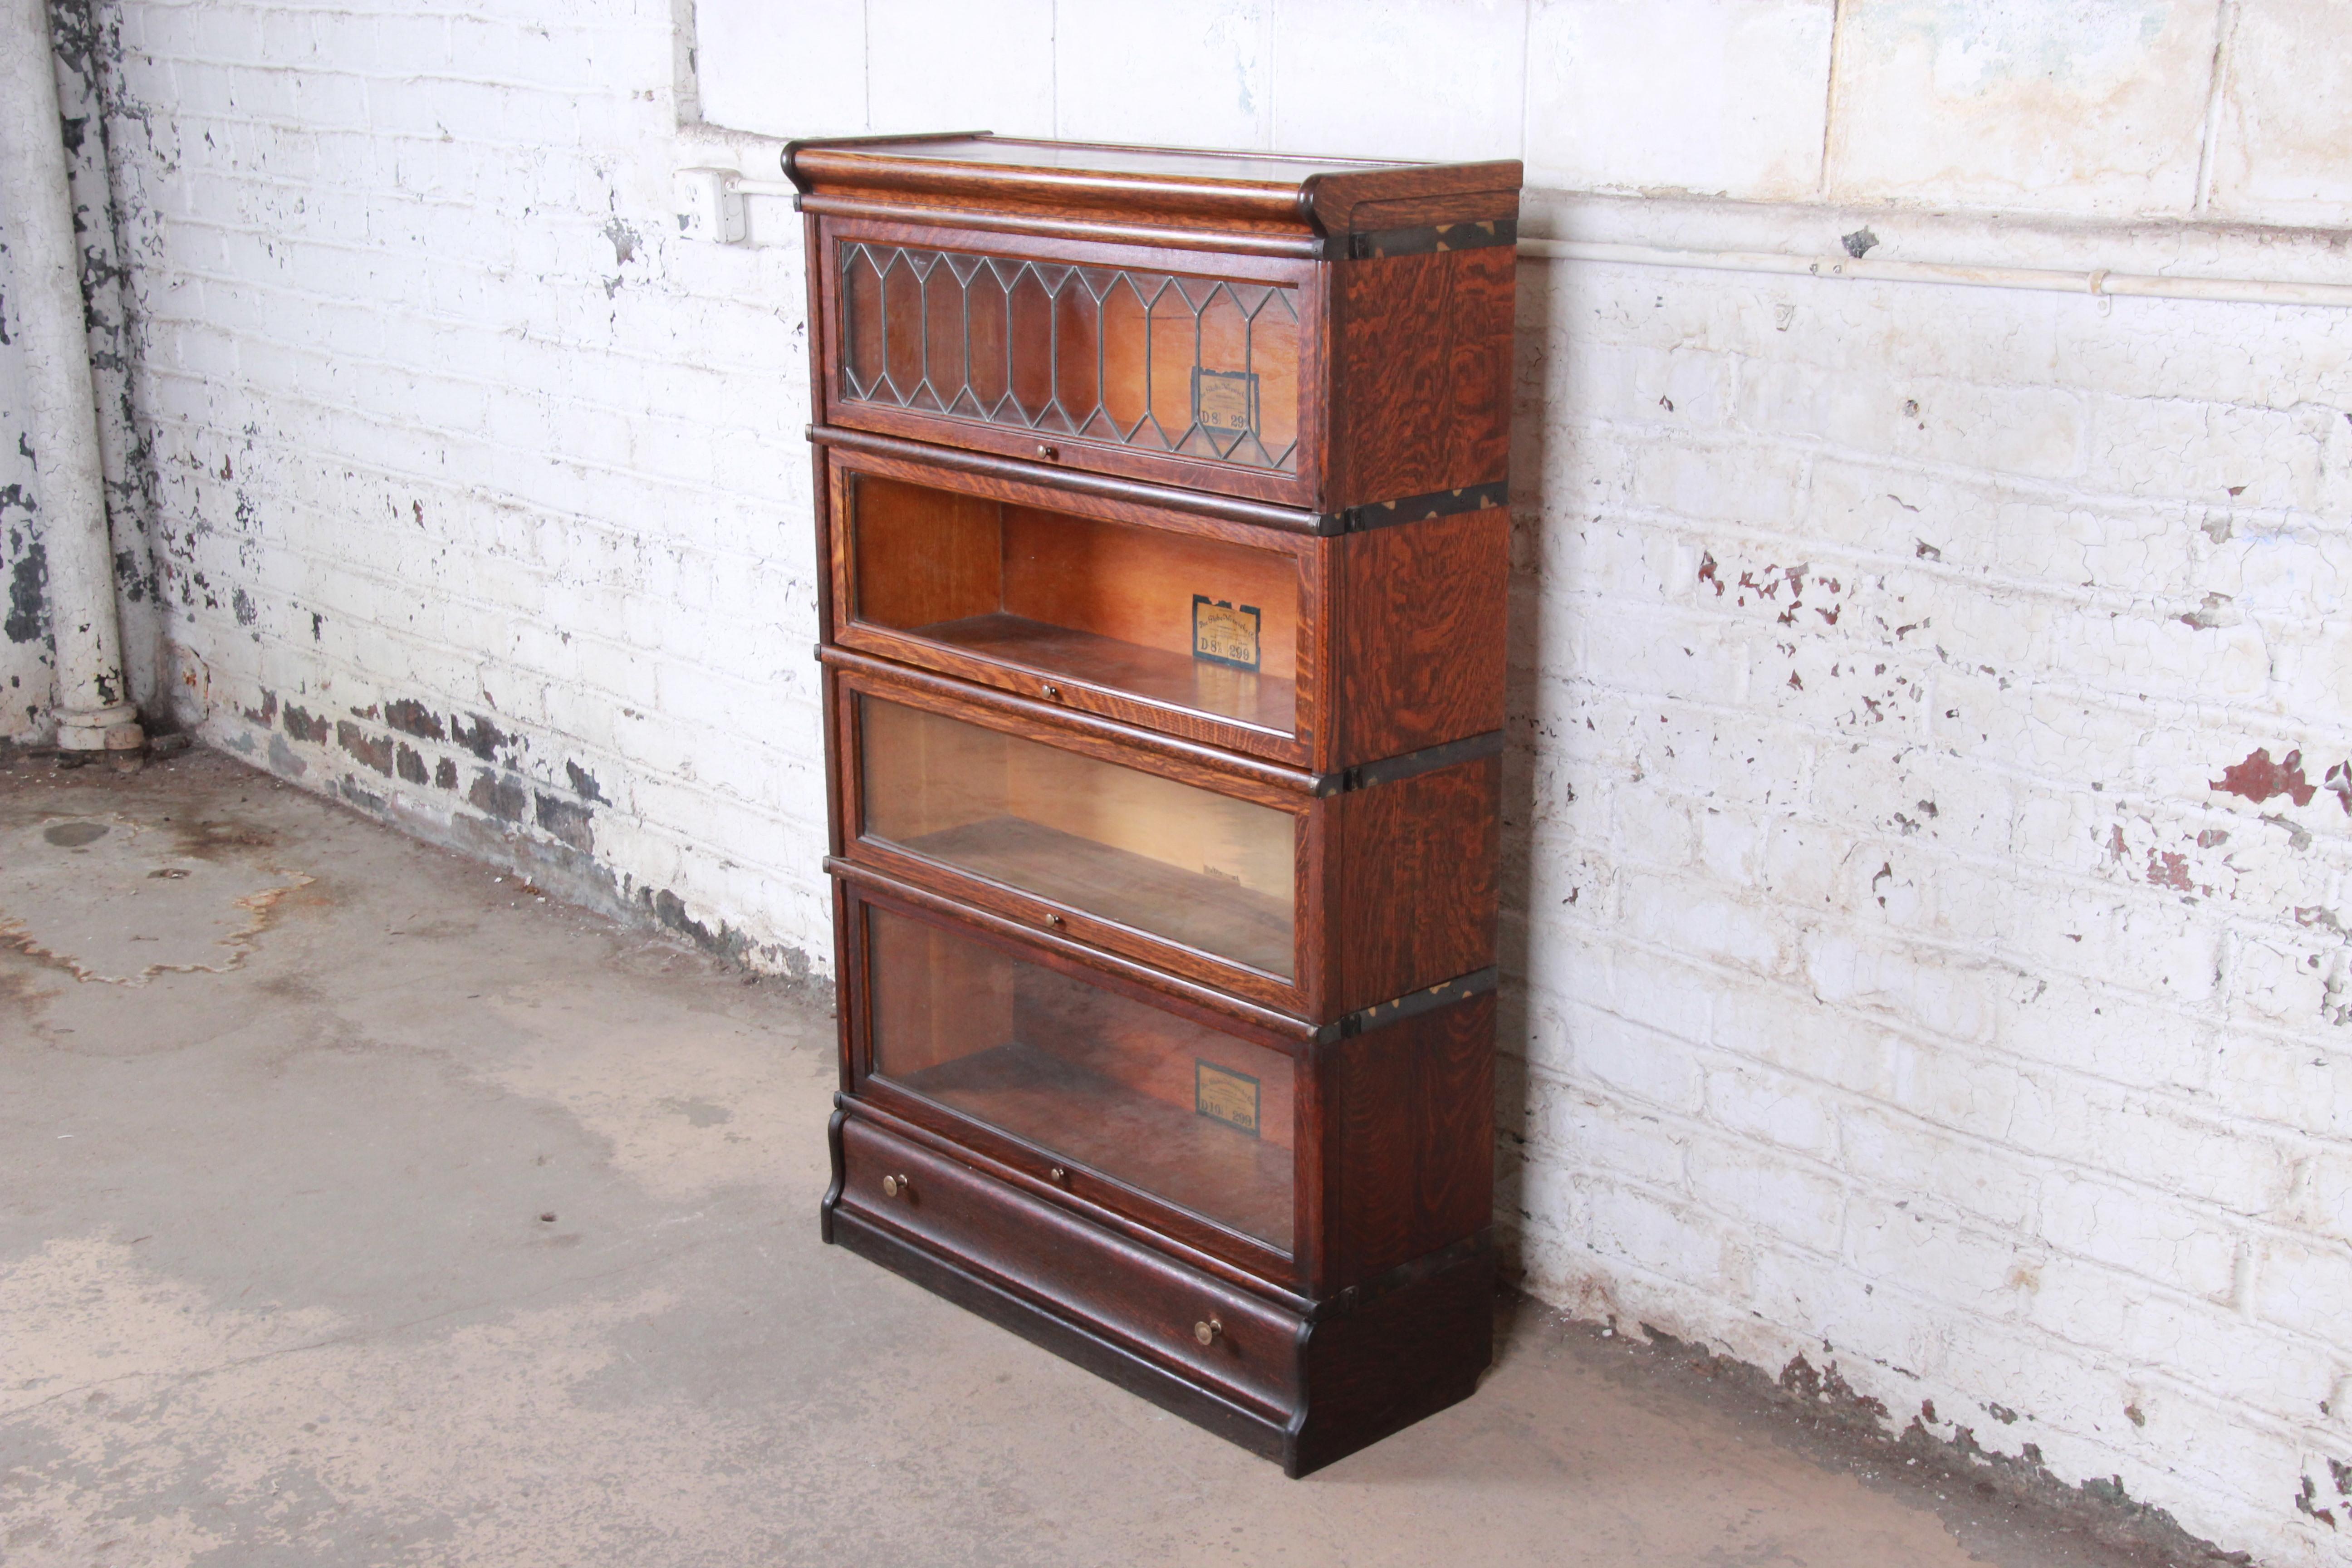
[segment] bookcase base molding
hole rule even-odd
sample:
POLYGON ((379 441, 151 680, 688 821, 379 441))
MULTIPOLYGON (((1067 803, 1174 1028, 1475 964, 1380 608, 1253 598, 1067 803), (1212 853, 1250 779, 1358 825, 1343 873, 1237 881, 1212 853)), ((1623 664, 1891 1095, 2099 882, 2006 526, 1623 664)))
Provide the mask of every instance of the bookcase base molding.
POLYGON ((837 1180, 822 1210, 824 1237, 1233 1443, 1281 1464, 1286 1477, 1303 1477, 1470 1396, 1491 1361, 1496 1264, 1486 1235, 1400 1269, 1337 1303, 1279 1305, 997 1183, 845 1102, 832 1121, 837 1180), (1076 1272, 1066 1266, 1074 1255, 1088 1265, 1076 1272))

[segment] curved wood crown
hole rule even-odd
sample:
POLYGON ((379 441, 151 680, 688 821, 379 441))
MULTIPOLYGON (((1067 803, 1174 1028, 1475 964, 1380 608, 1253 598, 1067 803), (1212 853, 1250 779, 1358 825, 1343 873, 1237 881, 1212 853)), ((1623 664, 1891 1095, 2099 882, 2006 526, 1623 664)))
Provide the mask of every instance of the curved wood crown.
MULTIPOLYGON (((1460 163, 1421 163, 1034 141, 975 132, 932 135, 796 141, 784 148, 782 162, 809 211, 871 213, 1015 211, 1030 217, 1139 229, 1240 233, 1296 237, 1298 254, 1320 254, 1322 240, 1371 232, 1515 221, 1523 166, 1516 160, 1460 163)), ((1488 243, 1508 243, 1488 232, 1488 243)))

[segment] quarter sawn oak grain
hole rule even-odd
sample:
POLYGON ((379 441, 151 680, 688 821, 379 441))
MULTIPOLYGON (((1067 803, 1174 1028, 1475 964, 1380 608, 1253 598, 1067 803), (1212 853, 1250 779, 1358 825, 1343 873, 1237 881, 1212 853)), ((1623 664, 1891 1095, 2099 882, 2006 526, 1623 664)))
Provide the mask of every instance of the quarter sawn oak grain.
POLYGON ((1434 165, 1060 143, 958 132, 794 143, 784 154, 807 228, 829 825, 842 1045, 824 1237, 1302 1476, 1472 1394, 1493 1353, 1494 1016, 1517 163, 1434 165))

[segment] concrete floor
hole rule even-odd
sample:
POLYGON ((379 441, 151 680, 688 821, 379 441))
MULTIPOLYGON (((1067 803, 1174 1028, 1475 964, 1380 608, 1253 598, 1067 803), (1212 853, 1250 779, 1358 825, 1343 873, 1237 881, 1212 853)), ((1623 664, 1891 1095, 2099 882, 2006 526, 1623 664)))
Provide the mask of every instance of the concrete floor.
POLYGON ((1841 1442, 1592 1330, 1507 1306, 1500 1364, 1474 1400, 1301 1482, 815 1239, 832 1065, 831 1023, 802 999, 662 938, 619 928, 201 751, 131 777, 0 758, 0 1561, 10 1564, 1615 1564, 1833 1568, 2123 1563, 2052 1520, 1873 1447, 1841 1442))

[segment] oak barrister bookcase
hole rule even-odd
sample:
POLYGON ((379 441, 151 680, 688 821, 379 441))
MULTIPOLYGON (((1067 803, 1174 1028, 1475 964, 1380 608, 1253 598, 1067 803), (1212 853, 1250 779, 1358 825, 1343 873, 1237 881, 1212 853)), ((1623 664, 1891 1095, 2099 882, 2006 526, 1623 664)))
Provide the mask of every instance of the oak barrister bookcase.
POLYGON ((795 143, 784 155, 807 226, 815 445, 843 1057, 824 1235, 1303 1475, 1469 1394, 1491 1358, 1492 1056, 1507 540, 1506 485, 1518 163, 1421 165, 1066 144, 961 134, 795 143))

